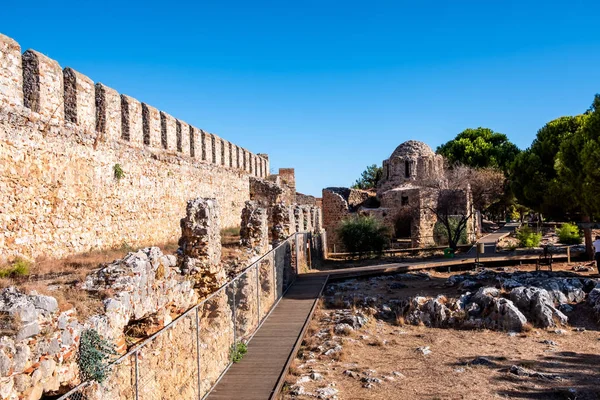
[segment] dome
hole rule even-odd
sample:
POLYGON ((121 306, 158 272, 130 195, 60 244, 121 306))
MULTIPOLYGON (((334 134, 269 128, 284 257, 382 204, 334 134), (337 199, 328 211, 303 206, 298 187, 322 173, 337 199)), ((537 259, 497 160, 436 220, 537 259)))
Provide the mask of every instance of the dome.
POLYGON ((409 140, 401 144, 395 149, 390 158, 398 157, 415 156, 432 156, 435 154, 431 148, 426 144, 422 142, 413 140, 409 140))

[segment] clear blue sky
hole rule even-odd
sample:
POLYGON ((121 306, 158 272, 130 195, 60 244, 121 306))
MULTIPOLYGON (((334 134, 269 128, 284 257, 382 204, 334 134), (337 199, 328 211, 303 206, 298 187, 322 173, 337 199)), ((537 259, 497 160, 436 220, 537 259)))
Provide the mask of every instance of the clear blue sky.
POLYGON ((446 1, 227 1, 166 2, 146 1, 11 1, 2 3, 0 32, 17 40, 24 49, 33 48, 105 84, 251 150, 270 154, 272 168, 295 167, 298 191, 319 196, 323 187, 351 185, 369 163, 381 164, 401 142, 410 139, 422 140, 434 148, 468 127, 485 126, 504 133, 522 149, 528 146, 543 123, 559 116, 581 113, 589 107, 596 92, 600 92, 600 1, 514 1, 510 0, 446 1))

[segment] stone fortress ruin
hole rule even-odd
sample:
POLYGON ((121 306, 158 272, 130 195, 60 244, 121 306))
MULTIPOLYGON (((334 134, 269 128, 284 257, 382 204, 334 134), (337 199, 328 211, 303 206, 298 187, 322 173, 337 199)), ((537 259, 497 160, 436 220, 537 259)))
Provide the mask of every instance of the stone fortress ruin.
POLYGON ((443 244, 443 239, 436 234, 435 227, 437 220, 434 210, 441 195, 447 196, 450 190, 454 199, 453 203, 455 208, 452 213, 458 215, 470 215, 466 230, 468 239, 472 237, 475 230, 475 217, 472 209, 471 194, 468 186, 460 190, 449 189, 445 178, 445 162, 442 156, 434 153, 428 145, 420 141, 409 140, 399 145, 392 153, 389 159, 383 161, 383 175, 375 191, 370 191, 348 188, 332 187, 323 189, 322 205, 323 209, 323 223, 327 234, 329 251, 343 250, 343 245, 339 239, 336 230, 343 219, 358 215, 369 215, 375 217, 388 227, 397 243, 402 242, 414 248, 443 244))
POLYGON ((111 248, 140 249, 89 273, 82 282, 74 281, 72 290, 99 301, 99 314, 80 316, 77 304, 62 304, 50 294, 65 290, 59 285, 40 293, 11 286, 0 290, 0 399, 37 399, 49 396, 56 398, 87 378, 81 374, 77 358, 82 332, 92 329, 115 345, 120 356, 131 348, 131 330, 148 323, 156 332, 196 306, 196 313, 174 325, 173 329, 118 365, 104 386, 84 397, 102 399, 133 398, 132 380, 137 379, 138 361, 150 374, 135 384, 142 398, 162 391, 163 398, 192 398, 194 390, 206 393, 229 364, 231 341, 250 336, 279 298, 296 273, 311 234, 305 233, 301 241, 298 232, 313 232, 318 239, 322 224, 321 210, 314 197, 296 193, 294 168, 280 169, 278 174, 270 174, 268 155, 254 153, 112 89, 33 50, 22 52, 18 42, 0 34, 0 262, 4 264, 16 259, 57 258, 111 248), (227 270, 221 254, 221 229, 240 227, 241 248, 246 256, 235 270, 227 270), (164 253, 156 245, 180 240, 177 256, 164 253), (226 292, 221 288, 249 264, 253 267, 226 292), (200 305, 199 301, 221 289, 211 301, 200 305), (195 346, 202 364, 188 353, 195 346), (236 313, 230 300, 234 289, 236 313), (197 375, 203 377, 200 384, 195 385, 197 375))
POLYGON ((279 175, 271 175, 268 155, 255 154, 216 135, 190 125, 179 119, 91 79, 71 68, 61 68, 58 62, 34 50, 22 51, 17 41, 0 34, 0 201, 0 262, 19 256, 32 259, 40 256, 55 257, 118 246, 141 246, 178 240, 178 220, 185 210, 187 200, 198 197, 216 198, 221 206, 221 227, 238 226, 241 212, 247 200, 268 196, 268 191, 258 194, 261 180, 271 182, 280 193, 270 200, 284 203, 288 207, 303 207, 313 211, 292 210, 290 218, 310 213, 313 221, 319 217, 314 196, 296 195, 294 169, 281 169, 279 175))

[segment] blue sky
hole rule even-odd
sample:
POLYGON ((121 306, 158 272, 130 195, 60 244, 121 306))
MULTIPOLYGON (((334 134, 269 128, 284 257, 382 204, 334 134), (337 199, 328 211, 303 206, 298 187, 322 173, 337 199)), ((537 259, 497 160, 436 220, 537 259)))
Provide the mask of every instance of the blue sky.
POLYGON ((156 2, 152 1, 21 1, 11 0, 3 3, 0 31, 18 41, 24 50, 31 47, 92 78, 257 153, 269 153, 272 168, 295 167, 298 191, 319 196, 323 187, 351 185, 369 163, 381 164, 402 141, 413 139, 424 141, 434 148, 468 127, 484 126, 506 134, 521 148, 527 148, 542 124, 556 117, 584 112, 600 89, 600 37, 597 33, 600 5, 598 1, 402 1, 271 1, 156 2))

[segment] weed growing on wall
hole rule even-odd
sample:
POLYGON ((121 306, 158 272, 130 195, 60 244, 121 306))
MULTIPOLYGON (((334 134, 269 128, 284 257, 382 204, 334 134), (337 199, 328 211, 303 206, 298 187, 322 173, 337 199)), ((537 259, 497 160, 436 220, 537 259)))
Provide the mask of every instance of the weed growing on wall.
POLYGON ((247 346, 245 343, 239 342, 234 344, 233 344, 230 350, 230 361, 234 363, 237 363, 242 360, 243 356, 247 353, 247 346))
POLYGON ((118 163, 113 166, 114 178, 118 181, 125 177, 125 173, 120 164, 119 165, 118 163))
POLYGON ((110 342, 100 337, 97 331, 93 329, 87 329, 82 332, 79 346, 78 361, 82 381, 87 381, 92 380, 101 383, 106 379, 108 366, 111 359, 116 355, 115 346, 110 342))

